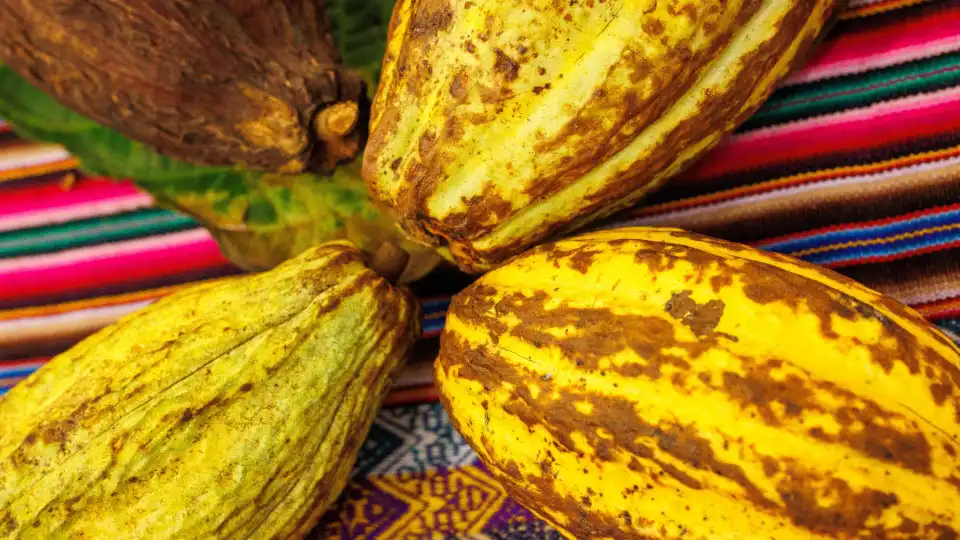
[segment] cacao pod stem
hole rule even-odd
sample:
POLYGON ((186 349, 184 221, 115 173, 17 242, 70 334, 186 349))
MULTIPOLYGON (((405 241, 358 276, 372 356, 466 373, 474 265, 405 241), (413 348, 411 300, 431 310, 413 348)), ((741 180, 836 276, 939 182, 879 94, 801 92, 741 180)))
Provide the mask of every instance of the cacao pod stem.
POLYGON ((354 101, 335 103, 319 111, 315 117, 313 123, 314 132, 323 145, 324 150, 322 154, 324 162, 321 166, 321 170, 332 170, 338 163, 349 160, 359 153, 362 141, 354 132, 359 120, 360 105, 354 101))
POLYGON ((343 102, 334 104, 322 110, 315 119, 314 126, 317 132, 318 136, 325 140, 331 140, 335 138, 341 138, 350 133, 356 125, 359 114, 359 105, 355 102, 351 101, 349 102, 343 102))
POLYGON ((392 284, 396 284, 398 279, 404 271, 410 258, 409 253, 394 244, 390 242, 383 242, 376 251, 370 264, 371 268, 378 274, 392 284))

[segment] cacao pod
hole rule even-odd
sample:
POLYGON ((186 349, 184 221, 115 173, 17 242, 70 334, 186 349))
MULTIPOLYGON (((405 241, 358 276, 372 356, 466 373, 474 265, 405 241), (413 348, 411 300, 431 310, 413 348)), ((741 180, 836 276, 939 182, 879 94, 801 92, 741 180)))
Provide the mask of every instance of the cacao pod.
POLYGON ((409 354, 419 334, 420 306, 407 290, 395 288, 366 267, 353 245, 341 240, 316 247, 268 272, 199 285, 164 298, 93 335, 57 357, 9 392, 0 405, 0 536, 36 538, 302 538, 344 487, 361 445, 398 364, 409 354))
POLYGON ((168 156, 198 165, 237 165, 270 172, 295 173, 307 169, 323 173, 358 154, 366 138, 368 99, 363 81, 342 65, 321 0, 284 0, 268 3, 213 0, 6 0, 0 4, 0 59, 22 76, 70 108, 168 156))
POLYGON ((401 225, 416 239, 438 247, 444 255, 469 272, 487 270, 551 235, 564 233, 630 205, 690 163, 748 117, 808 50, 836 11, 836 0, 663 2, 655 0, 598 1, 468 2, 400 0, 394 10, 381 79, 371 113, 370 137, 365 151, 363 173, 375 197, 393 209, 401 225))
POLYGON ((440 394, 454 424, 512 496, 572 538, 777 538, 957 538, 960 519, 960 349, 912 310, 833 272, 797 260, 672 229, 628 228, 583 235, 535 248, 486 275, 455 297, 449 311, 436 370, 440 394))

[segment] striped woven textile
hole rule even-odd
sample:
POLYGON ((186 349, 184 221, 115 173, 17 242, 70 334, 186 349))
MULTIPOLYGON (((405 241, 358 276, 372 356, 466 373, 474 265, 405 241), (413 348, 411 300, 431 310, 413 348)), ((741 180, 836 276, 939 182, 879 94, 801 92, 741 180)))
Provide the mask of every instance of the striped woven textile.
MULTIPOLYGON (((805 67, 789 78, 762 109, 713 152, 639 206, 597 225, 604 228, 635 224, 676 226, 782 253, 832 268, 909 304, 960 343, 960 0, 852 0, 837 26, 805 67)), ((153 207, 152 198, 127 181, 85 176, 76 170, 76 161, 60 147, 22 141, 0 120, 0 392, 17 383, 51 357, 97 329, 183 286, 240 272, 222 257, 210 236, 189 218, 153 207)), ((483 469, 435 401, 430 366, 451 294, 470 281, 453 273, 418 284, 427 317, 421 351, 400 377, 364 448, 345 497, 317 529, 316 538, 557 538, 557 534, 509 499, 483 469)))

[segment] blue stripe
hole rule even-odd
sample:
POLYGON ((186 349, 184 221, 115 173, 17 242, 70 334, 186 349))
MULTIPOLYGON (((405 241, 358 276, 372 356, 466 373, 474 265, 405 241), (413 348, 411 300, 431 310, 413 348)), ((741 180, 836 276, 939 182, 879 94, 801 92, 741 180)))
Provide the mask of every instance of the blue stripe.
POLYGON ((451 299, 448 297, 423 302, 423 307, 426 314, 437 311, 445 311, 449 306, 451 299))
POLYGON ((427 320, 423 326, 423 333, 440 330, 444 327, 445 319, 440 319, 427 320))
POLYGON ((831 244, 890 237, 923 229, 960 223, 960 208, 936 214, 921 216, 906 221, 854 229, 827 232, 807 237, 786 240, 763 246, 764 249, 773 249, 780 252, 791 251, 801 251, 831 244))
POLYGON ((15 377, 30 375, 37 370, 39 366, 19 366, 15 367, 5 368, 0 367, 0 378, 15 377))
POLYGON ((913 238, 907 238, 884 244, 865 246, 853 246, 831 251, 812 254, 801 258, 809 262, 822 265, 864 259, 871 257, 884 257, 902 254, 924 248, 960 241, 960 229, 942 231, 913 238))

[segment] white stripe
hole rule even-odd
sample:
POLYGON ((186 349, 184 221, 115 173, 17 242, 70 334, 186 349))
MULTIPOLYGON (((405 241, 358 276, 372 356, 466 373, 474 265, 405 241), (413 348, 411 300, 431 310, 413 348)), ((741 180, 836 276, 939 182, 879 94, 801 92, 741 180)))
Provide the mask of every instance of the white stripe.
MULTIPOLYGON (((707 204, 700 206, 630 220, 629 224, 646 225, 663 225, 676 222, 692 216, 711 213, 717 210, 749 206, 757 203, 774 199, 783 199, 803 193, 854 184, 863 184, 865 189, 871 184, 881 184, 891 179, 913 172, 928 172, 960 165, 960 156, 927 163, 922 163, 866 175, 852 175, 835 179, 776 189, 768 192, 707 204)), ((626 225, 618 223, 617 227, 626 225)))
POLYGON ((937 292, 922 290, 921 287, 914 287, 908 284, 905 288, 916 288, 920 289, 914 294, 904 294, 898 295, 898 300, 904 303, 913 305, 937 302, 960 297, 960 284, 956 284, 952 289, 937 292))
POLYGON ((79 220, 112 215, 150 207, 154 205, 154 199, 147 193, 135 193, 134 194, 117 197, 94 202, 84 201, 48 209, 42 209, 28 213, 5 216, 0 216, 0 232, 53 225, 79 220))
POLYGON ((37 144, 33 144, 25 147, 16 146, 8 149, 0 153, 0 171, 6 171, 54 163, 70 158, 73 156, 59 145, 37 144))
POLYGON ((58 335, 74 335, 91 333, 111 324, 123 316, 145 307, 155 300, 151 299, 123 304, 99 307, 77 309, 73 311, 51 315, 31 317, 6 321, 0 321, 0 350, 6 344, 37 342, 58 335))
POLYGON ((953 51, 960 50, 960 42, 955 38, 945 38, 941 40, 880 52, 872 56, 834 63, 821 67, 812 66, 806 69, 802 69, 787 77, 780 86, 781 88, 800 84, 804 84, 847 75, 853 75, 921 59, 930 58, 953 51))
POLYGON ((122 241, 94 246, 71 249, 49 254, 26 256, 0 260, 0 273, 15 273, 38 269, 46 269, 59 266, 67 266, 79 262, 87 262, 171 247, 176 245, 196 243, 210 241, 210 236, 207 230, 200 228, 159 235, 141 239, 122 241))

